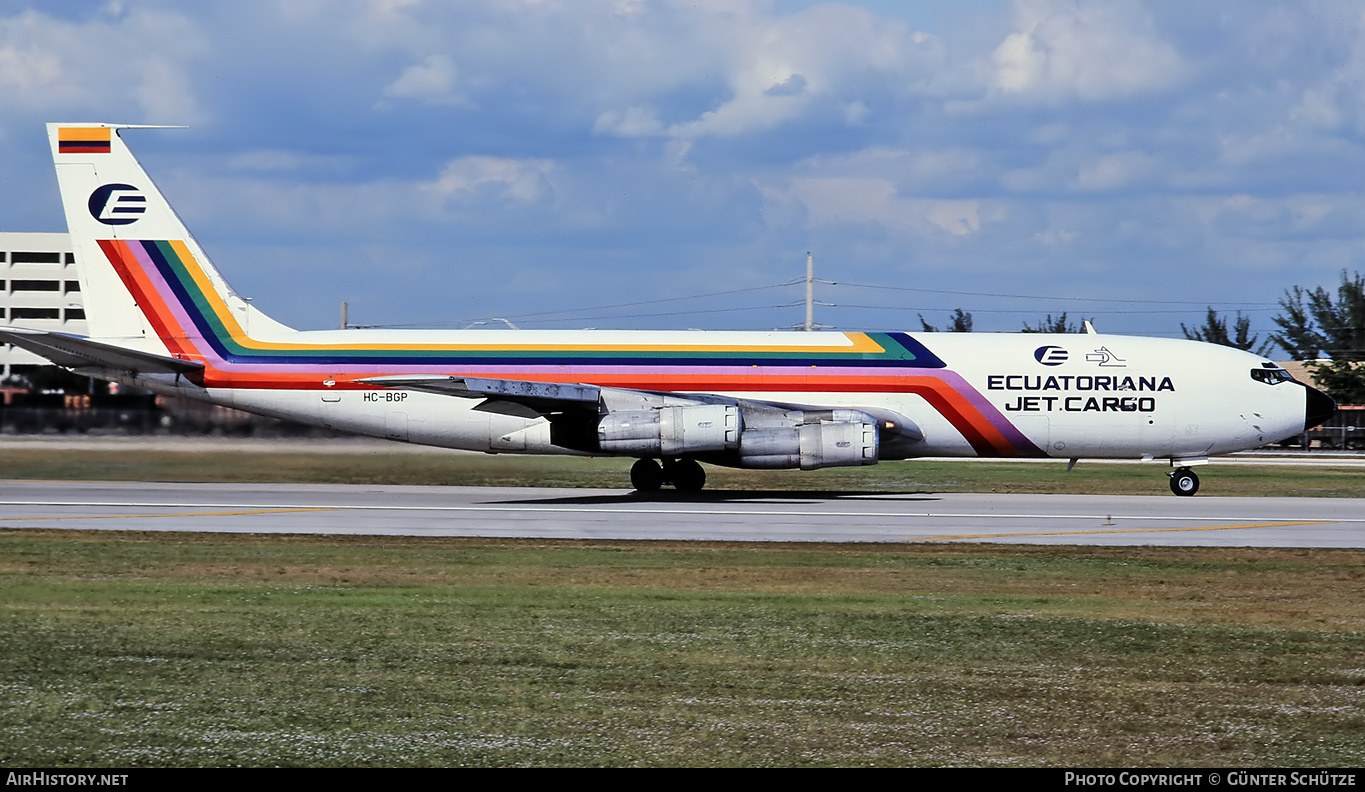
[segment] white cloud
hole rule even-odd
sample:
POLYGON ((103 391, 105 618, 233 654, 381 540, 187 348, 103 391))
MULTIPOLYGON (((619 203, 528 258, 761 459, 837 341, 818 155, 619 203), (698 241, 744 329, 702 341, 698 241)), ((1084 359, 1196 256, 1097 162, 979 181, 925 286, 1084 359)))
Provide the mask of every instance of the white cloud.
POLYGON ((416 99, 433 104, 460 104, 465 100, 455 90, 457 79, 457 69, 449 57, 438 54, 434 54, 426 57, 419 63, 405 69, 396 80, 386 86, 383 93, 386 97, 416 99))
POLYGON ((1134 150, 1106 151, 1105 142, 1090 137, 1050 147, 1044 160, 999 173, 998 183, 1006 191, 1019 194, 1040 193, 1110 193, 1170 185, 1174 182, 1188 178, 1190 174, 1179 171, 1165 156, 1134 150))
POLYGON ((35 47, 21 49, 12 45, 0 46, 0 89, 4 95, 22 97, 31 101, 35 95, 52 87, 64 75, 60 59, 51 53, 35 47))
POLYGON ((988 184, 990 175, 997 169, 982 152, 964 148, 923 148, 913 150, 874 146, 847 154, 811 157, 796 166, 797 177, 838 178, 860 177, 894 184, 897 192, 904 195, 927 196, 959 194, 975 185, 988 184))
POLYGON ((593 128, 594 133, 608 134, 624 137, 641 137, 657 135, 664 130, 659 118, 657 109, 649 106, 633 106, 623 111, 609 110, 598 116, 593 128))
POLYGON ((142 107, 147 120, 156 123, 186 123, 204 117, 199 109, 196 94, 189 78, 178 65, 163 59, 150 59, 142 65, 141 78, 133 93, 142 107))
POLYGON ((523 205, 536 204, 554 191, 548 177, 555 167, 551 161, 540 159, 514 159, 484 156, 470 156, 453 160, 446 164, 437 180, 426 188, 442 200, 467 197, 484 190, 491 190, 494 194, 523 205))
POLYGON ((188 123, 203 119, 204 114, 189 72, 209 51, 197 25, 184 15, 141 9, 124 14, 117 6, 110 6, 108 15, 75 22, 31 10, 11 17, 0 17, 0 98, 10 111, 27 110, 45 113, 76 114, 83 119, 108 114, 109 120, 188 123), (128 105, 140 108, 135 115, 128 105))
POLYGON ((1336 131, 1343 128, 1350 128, 1358 134, 1365 133, 1365 98, 1360 88, 1365 79, 1365 11, 1356 6, 1350 15, 1349 23, 1332 32, 1335 38, 1341 38, 1336 47, 1324 47, 1325 54, 1333 60, 1328 70, 1312 83, 1302 87, 1299 101, 1290 114, 1290 121, 1317 130, 1336 131))
POLYGON ((222 245, 262 239, 283 240, 306 247, 343 238, 362 244, 370 244, 398 221, 421 213, 429 202, 417 184, 384 181, 342 184, 255 178, 253 174, 222 176, 171 172, 157 179, 192 233, 212 249, 222 245))
POLYGON ((867 120, 870 110, 866 104, 860 101, 854 101, 841 105, 840 109, 844 122, 849 126, 860 126, 867 120))
POLYGON ((227 164, 229 168, 237 170, 281 173, 302 171, 306 169, 335 171, 347 164, 344 158, 321 156, 298 152, 275 149, 256 149, 243 152, 232 157, 227 164))
POLYGON ((1137 3, 1112 0, 1087 0, 1083 2, 1063 2, 1059 0, 1018 0, 1016 7, 1016 31, 1003 40, 992 55, 993 87, 1003 94, 1039 101, 1057 101, 1069 99, 1105 100, 1165 90, 1177 83, 1185 69, 1176 48, 1159 38, 1149 17, 1137 3))
POLYGON ((1080 236, 1080 232, 1074 230, 1049 228, 1034 234, 1033 238, 1041 244, 1048 247, 1061 247, 1069 245, 1077 240, 1080 236))
POLYGON ((829 97, 844 104, 858 101, 856 93, 866 80, 906 80, 914 74, 920 42, 907 26, 881 19, 864 10, 845 6, 821 5, 787 16, 751 18, 745 35, 735 40, 736 49, 730 52, 729 83, 733 96, 722 104, 692 120, 675 124, 669 131, 678 137, 733 135, 766 130, 805 114, 829 97))
POLYGON ((1146 181, 1151 178, 1156 168, 1151 158, 1139 152, 1123 152, 1121 153, 1101 156, 1083 165, 1080 169, 1072 185, 1077 190, 1089 192, 1111 191, 1132 186, 1136 183, 1146 181))
POLYGON ((999 208, 977 200, 963 200, 910 198, 900 195, 892 181, 876 178, 812 178, 794 180, 783 190, 764 190, 769 200, 795 199, 804 207, 810 227, 841 225, 874 225, 894 234, 920 236, 941 232, 957 237, 968 236, 980 230, 984 220, 988 222, 999 218, 999 208))
POLYGON ((980 212, 980 201, 928 201, 920 202, 924 207, 924 215, 934 226, 955 236, 965 236, 979 230, 981 225, 980 212))
POLYGON ((773 14, 759 3, 715 3, 696 6, 680 4, 631 16, 629 29, 614 30, 600 63, 613 70, 608 79, 617 95, 607 98, 614 103, 597 115, 596 131, 625 136, 665 135, 681 139, 759 134, 802 117, 823 114, 857 126, 870 114, 865 92, 888 91, 894 96, 931 77, 936 41, 926 34, 849 5, 819 5, 786 15, 773 14), (713 84, 714 104, 701 112, 671 110, 650 99, 713 84), (672 29, 668 37, 656 29, 662 24, 672 29))

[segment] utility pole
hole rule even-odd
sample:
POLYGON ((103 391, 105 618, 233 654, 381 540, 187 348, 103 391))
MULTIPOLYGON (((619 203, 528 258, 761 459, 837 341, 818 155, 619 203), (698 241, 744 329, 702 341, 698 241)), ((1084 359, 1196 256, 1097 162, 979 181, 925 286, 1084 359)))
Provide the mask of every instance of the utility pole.
POLYGON ((814 327, 813 314, 813 308, 814 304, 813 297, 814 271, 813 273, 813 256, 808 250, 807 261, 806 286, 806 310, 804 331, 808 332, 812 332, 814 327))

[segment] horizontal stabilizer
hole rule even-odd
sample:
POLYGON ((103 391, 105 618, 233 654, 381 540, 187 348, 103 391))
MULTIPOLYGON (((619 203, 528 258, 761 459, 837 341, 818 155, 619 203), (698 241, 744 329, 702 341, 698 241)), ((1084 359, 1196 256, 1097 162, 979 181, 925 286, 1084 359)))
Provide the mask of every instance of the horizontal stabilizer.
POLYGON ((177 359, 97 342, 77 336, 62 333, 3 327, 0 331, 0 341, 12 344, 41 356, 60 366, 73 369, 94 367, 136 373, 155 373, 186 374, 200 371, 205 367, 201 362, 177 359))
POLYGON ((467 377, 393 375, 365 378, 356 381, 365 384, 467 398, 491 399, 524 405, 542 413, 596 406, 600 398, 600 388, 588 385, 552 383, 467 377))

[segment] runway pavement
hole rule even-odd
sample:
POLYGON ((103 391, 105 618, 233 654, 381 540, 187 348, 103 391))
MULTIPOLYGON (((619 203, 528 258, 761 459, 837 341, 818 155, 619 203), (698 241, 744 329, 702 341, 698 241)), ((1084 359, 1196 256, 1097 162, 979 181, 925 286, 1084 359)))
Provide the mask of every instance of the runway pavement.
MULTIPOLYGON (((93 450, 130 452, 157 451, 236 453, 408 454, 423 455, 483 456, 480 452, 458 450, 361 437, 297 438, 251 438, 163 435, 118 435, 102 436, 74 435, 0 435, 0 451, 41 449, 70 451, 93 450)), ((1275 449, 1250 451, 1210 458, 1211 463, 1221 465, 1365 467, 1365 452, 1315 450, 1310 452, 1275 449)), ((921 457, 916 462, 999 463, 1001 459, 988 457, 921 457)), ((1163 465, 1136 459, 1085 459, 1083 465, 1163 465)), ((1056 464, 1062 460, 1055 458, 1010 459, 1011 464, 1056 464)))
POLYGON ((693 496, 640 496, 625 490, 578 489, 22 481, 0 482, 0 527, 317 534, 669 540, 871 542, 995 542, 1049 544, 1365 548, 1365 510, 1356 499, 1334 499, 902 493, 868 494, 712 491, 693 496))

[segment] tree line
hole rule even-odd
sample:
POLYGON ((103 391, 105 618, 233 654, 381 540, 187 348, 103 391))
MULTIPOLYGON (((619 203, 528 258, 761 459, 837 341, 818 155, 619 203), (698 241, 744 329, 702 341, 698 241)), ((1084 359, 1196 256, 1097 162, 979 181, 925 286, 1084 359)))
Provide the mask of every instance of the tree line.
MULTIPOLYGON (((1182 323, 1181 329, 1187 339, 1229 346, 1267 357, 1276 346, 1282 349, 1294 360, 1306 362, 1319 386, 1340 403, 1365 404, 1365 279, 1359 272, 1349 275, 1343 269, 1340 284, 1334 291, 1320 285, 1310 290, 1297 285, 1287 290, 1279 302, 1282 311, 1272 319, 1278 328, 1264 339, 1250 333, 1250 319, 1239 311, 1230 318, 1209 307, 1202 325, 1191 328, 1182 323)), ((1064 311, 1055 319, 1051 314, 1034 324, 1024 323, 1021 333, 1085 333, 1085 319, 1072 323, 1064 311)), ((958 308, 943 330, 950 332, 972 332, 973 315, 958 308)), ((929 323, 921 314, 919 318, 924 332, 937 332, 941 329, 929 323)))

